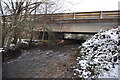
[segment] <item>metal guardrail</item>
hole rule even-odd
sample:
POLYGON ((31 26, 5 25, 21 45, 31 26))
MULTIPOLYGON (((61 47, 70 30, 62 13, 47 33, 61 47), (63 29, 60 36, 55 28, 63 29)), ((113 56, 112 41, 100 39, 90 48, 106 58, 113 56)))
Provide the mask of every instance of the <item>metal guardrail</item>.
POLYGON ((120 16, 120 11, 102 11, 98 12, 90 12, 76 13, 66 13, 60 14, 56 14, 48 15, 52 18, 50 19, 57 20, 63 20, 76 19, 104 19, 108 18, 106 19, 111 18, 118 18, 119 14, 120 16))
MULTIPOLYGON (((46 14, 39 14, 35 15, 38 16, 36 17, 40 19, 44 19, 44 16, 48 16, 49 19, 54 20, 71 20, 84 19, 107 19, 116 18, 120 18, 120 11, 98 11, 96 12, 86 12, 72 13, 62 13, 50 14, 44 15, 46 14)), ((6 18, 10 17, 11 16, 6 16, 6 18)), ((28 18, 29 20, 29 15, 28 18)))

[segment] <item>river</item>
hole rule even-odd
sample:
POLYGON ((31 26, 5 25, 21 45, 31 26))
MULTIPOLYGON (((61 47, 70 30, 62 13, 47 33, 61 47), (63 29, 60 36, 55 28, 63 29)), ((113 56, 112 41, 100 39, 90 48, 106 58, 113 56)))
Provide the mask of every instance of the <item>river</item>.
POLYGON ((72 68, 75 64, 76 61, 75 60, 76 58, 74 54, 76 49, 77 48, 81 45, 77 44, 70 44, 72 45, 68 45, 56 46, 57 47, 50 49, 51 48, 42 47, 44 48, 39 47, 34 49, 28 50, 24 50, 22 53, 22 55, 16 58, 10 60, 4 63, 3 64, 3 77, 6 78, 71 78, 75 77, 73 75, 72 68))

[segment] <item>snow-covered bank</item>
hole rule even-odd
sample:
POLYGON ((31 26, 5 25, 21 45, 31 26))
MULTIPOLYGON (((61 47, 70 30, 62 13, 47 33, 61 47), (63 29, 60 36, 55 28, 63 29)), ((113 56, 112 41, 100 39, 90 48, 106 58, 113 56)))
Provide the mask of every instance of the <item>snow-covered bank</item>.
POLYGON ((118 37, 119 37, 118 35, 120 32, 118 28, 115 29, 107 30, 108 31, 102 30, 90 38, 91 39, 85 40, 87 41, 83 43, 82 46, 78 47, 80 48, 79 56, 80 55, 77 59, 77 67, 78 68, 74 69, 75 73, 75 75, 77 75, 82 78, 86 78, 90 77, 93 78, 97 77, 102 78, 118 78, 118 50, 120 50, 118 37))

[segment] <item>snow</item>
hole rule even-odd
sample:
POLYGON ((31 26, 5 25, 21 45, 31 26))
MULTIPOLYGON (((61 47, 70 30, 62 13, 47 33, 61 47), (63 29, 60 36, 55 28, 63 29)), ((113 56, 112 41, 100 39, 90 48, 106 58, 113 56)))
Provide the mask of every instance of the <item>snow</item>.
POLYGON ((10 44, 10 47, 14 47, 16 45, 14 44, 10 44))
POLYGON ((4 52, 3 48, 0 48, 0 54, 3 50, 4 52))
POLYGON ((3 51, 1 50, 0 50, 1 53, 3 51))
POLYGON ((28 44, 27 40, 26 42, 27 39, 21 39, 21 43, 23 43, 28 44))
POLYGON ((119 65, 115 65, 115 68, 110 71, 106 72, 102 72, 99 77, 100 78, 118 78, 118 72, 119 74, 118 69, 119 65))
POLYGON ((118 54, 119 46, 117 44, 119 43, 118 38, 119 31, 117 27, 116 29, 106 30, 100 30, 100 31, 85 42, 79 47, 81 56, 80 56, 76 59, 77 61, 77 68, 73 70, 76 72, 73 74, 80 76, 78 77, 87 78, 89 77, 94 78, 98 77, 101 78, 118 78, 118 59, 117 61, 118 56, 119 52, 118 54))

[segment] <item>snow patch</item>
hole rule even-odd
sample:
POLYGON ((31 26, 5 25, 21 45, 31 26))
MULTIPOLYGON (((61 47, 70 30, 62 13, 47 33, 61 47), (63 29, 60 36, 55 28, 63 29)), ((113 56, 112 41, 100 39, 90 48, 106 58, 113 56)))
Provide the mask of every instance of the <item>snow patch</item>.
POLYGON ((4 51, 3 48, 0 48, 0 53, 4 51))
POLYGON ((90 78, 88 77, 95 78, 97 77, 102 78, 118 78, 118 57, 119 53, 118 51, 120 47, 119 48, 118 34, 120 34, 120 32, 118 28, 114 29, 106 30, 100 30, 100 31, 85 42, 79 47, 81 51, 80 50, 80 55, 82 56, 77 57, 77 68, 73 70, 76 72, 73 74, 80 76, 78 77, 86 78, 90 78))

